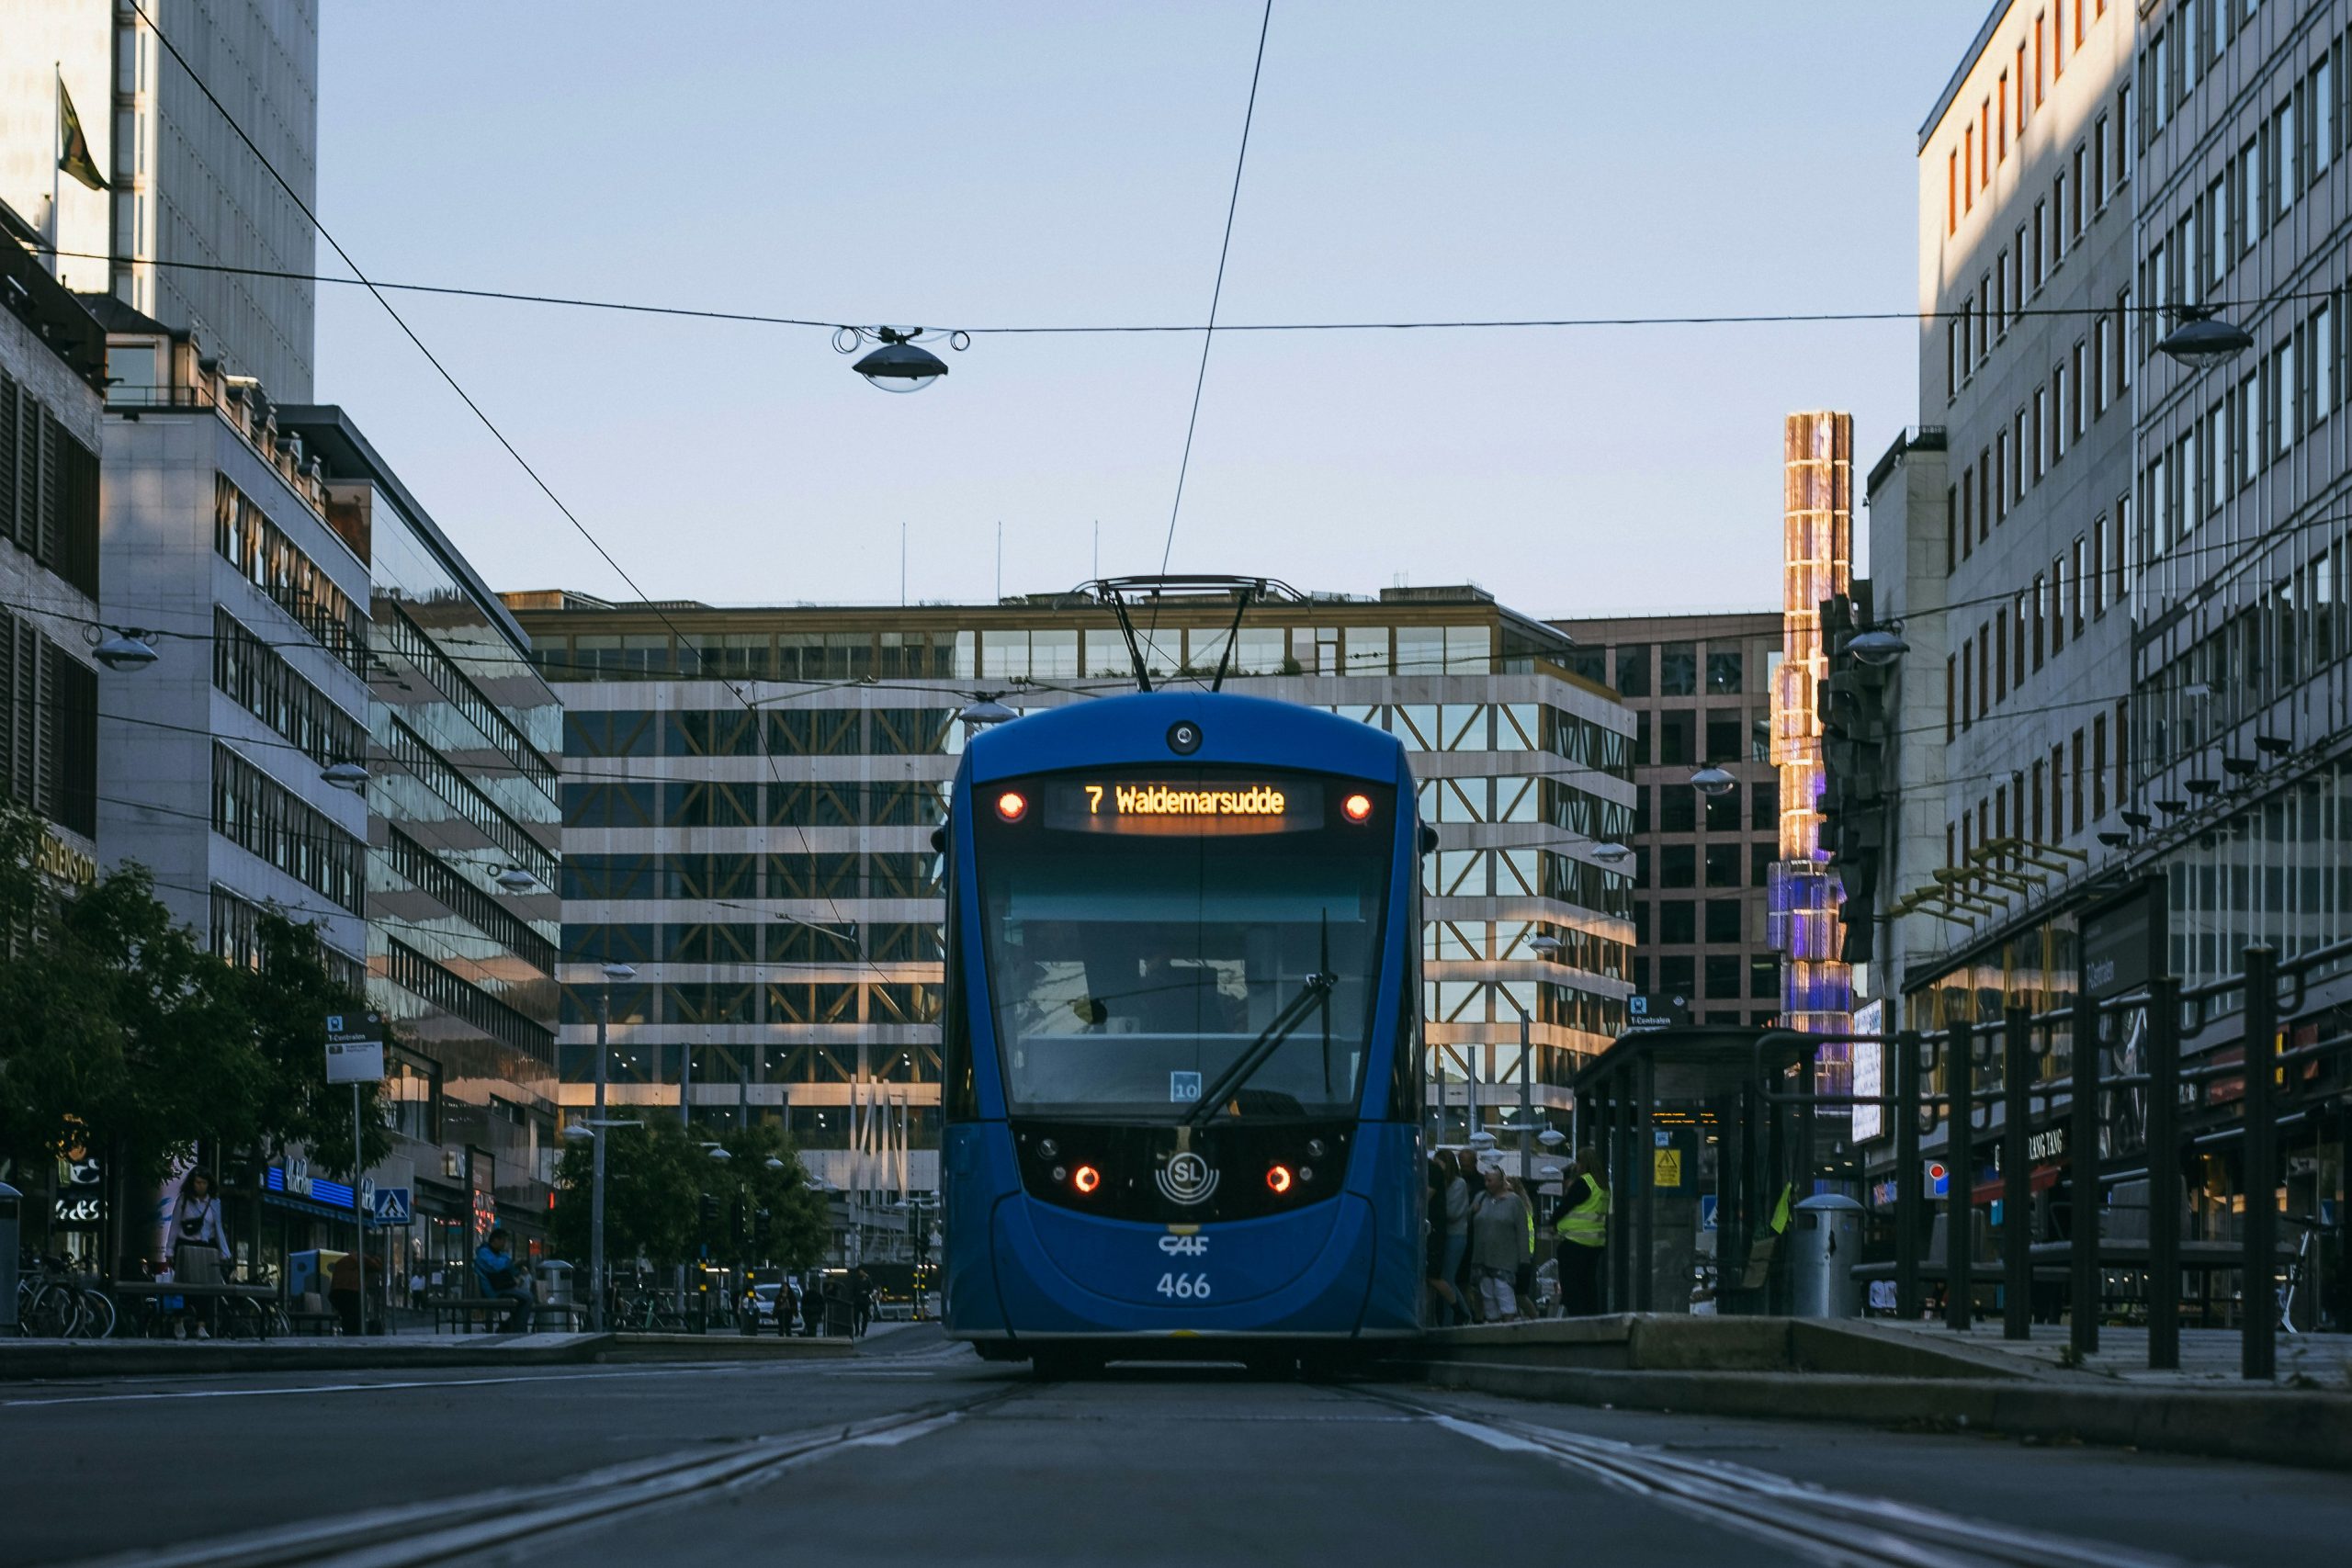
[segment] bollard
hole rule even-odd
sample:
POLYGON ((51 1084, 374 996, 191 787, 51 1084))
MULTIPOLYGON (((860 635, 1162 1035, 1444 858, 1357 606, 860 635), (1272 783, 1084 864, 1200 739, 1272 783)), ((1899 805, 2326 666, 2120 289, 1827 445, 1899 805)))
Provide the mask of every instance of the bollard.
POLYGON ((2179 1260, 2181 1189, 2177 1163, 2180 982, 2161 976, 2152 981, 2147 1004, 2147 1068, 2150 1079, 2146 1121, 2148 1180, 2149 1291, 2148 1366, 2152 1370, 2177 1370, 2179 1365, 2179 1260))
POLYGON ((1894 1203, 1896 1230, 1895 1277, 1897 1318, 1916 1323, 1921 1315, 1920 1269, 1920 1228, 1926 1211, 1924 1201, 1924 1167, 1920 1154, 1920 1036, 1915 1032, 1904 1032, 1897 1036, 1894 1203))
POLYGON ((16 1337, 22 1333, 18 1312, 18 1280, 22 1194, 6 1182, 0 1182, 0 1337, 16 1337))
POLYGON ((2031 1283, 2029 1162, 2031 1015, 2025 1007, 2012 1005, 2005 1013, 2003 1046, 2003 1185, 2004 1337, 2022 1341, 2030 1337, 2031 1283))
POLYGON ((2275 1379, 2277 1180, 2272 1102, 2277 1027, 2276 953, 2267 946, 2253 946, 2245 950, 2245 989, 2244 1195, 2242 1318, 2242 1377, 2255 1382, 2275 1379))
POLYGON ((2100 1069, 2098 1038, 2098 1004, 2092 997, 2079 996, 2072 1013, 2073 1049, 2068 1158, 2072 1191, 2069 1259, 2071 1279, 2070 1345, 2077 1359, 2092 1355, 2098 1348, 2100 1311, 2099 1220, 2101 1207, 2098 1168, 2100 1069))
POLYGON ((1952 1024, 1948 1053, 1947 1090, 1947 1325, 1956 1331, 1968 1331, 1973 1325, 1973 1120, 1974 1094, 1974 1043, 1972 1024, 1964 1019, 1952 1024))

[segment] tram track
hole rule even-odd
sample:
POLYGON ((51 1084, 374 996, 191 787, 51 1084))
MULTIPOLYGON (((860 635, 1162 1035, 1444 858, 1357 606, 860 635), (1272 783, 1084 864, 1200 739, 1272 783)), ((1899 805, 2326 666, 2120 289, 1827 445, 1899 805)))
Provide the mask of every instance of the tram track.
POLYGON ((1492 1449, 1540 1458, 1690 1517, 1764 1541, 1833 1568, 2188 1568, 2187 1559, 1969 1517, 1886 1497, 1840 1492, 1763 1470, 1481 1414, 1453 1411, 1395 1393, 1350 1388, 1354 1396, 1414 1414, 1432 1424, 1492 1449))
POLYGON ((404 1568, 494 1553, 524 1542, 763 1484, 789 1470, 857 1449, 894 1447, 949 1427, 985 1407, 1028 1391, 1001 1386, 964 1400, 936 1401, 883 1416, 780 1435, 703 1446, 599 1469, 551 1482, 359 1511, 179 1545, 141 1549, 81 1561, 71 1568, 271 1568, 300 1562, 313 1568, 404 1568))

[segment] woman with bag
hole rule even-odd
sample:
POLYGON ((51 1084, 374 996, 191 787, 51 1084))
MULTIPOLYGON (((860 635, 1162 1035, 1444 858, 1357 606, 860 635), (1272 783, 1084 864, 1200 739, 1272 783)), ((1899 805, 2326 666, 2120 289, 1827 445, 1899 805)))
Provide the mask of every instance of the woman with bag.
MULTIPOLYGON (((182 1285, 216 1285, 221 1282, 226 1241, 217 1197, 212 1194, 210 1173, 200 1168, 189 1171, 173 1205, 166 1226, 166 1261, 174 1282, 182 1285)), ((196 1325, 196 1337, 209 1339, 217 1302, 205 1297, 201 1319, 196 1325)))

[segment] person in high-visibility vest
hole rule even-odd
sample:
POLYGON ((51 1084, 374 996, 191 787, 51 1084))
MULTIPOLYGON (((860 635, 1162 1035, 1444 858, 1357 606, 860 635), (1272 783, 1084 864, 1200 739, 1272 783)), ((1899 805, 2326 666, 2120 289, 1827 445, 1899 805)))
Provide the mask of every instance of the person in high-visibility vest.
POLYGON ((1578 1150, 1566 1179, 1555 1227, 1559 1242, 1556 1258, 1564 1316, 1594 1315, 1600 1313, 1600 1271, 1611 1199, 1601 1179, 1602 1165, 1597 1149, 1589 1146, 1578 1150))

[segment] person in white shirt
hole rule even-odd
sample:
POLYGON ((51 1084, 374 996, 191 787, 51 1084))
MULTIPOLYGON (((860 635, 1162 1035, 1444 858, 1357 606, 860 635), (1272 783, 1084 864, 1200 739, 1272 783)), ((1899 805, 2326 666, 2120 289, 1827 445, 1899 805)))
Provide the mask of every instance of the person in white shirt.
MULTIPOLYGON (((166 1258, 175 1282, 185 1285, 212 1285, 221 1282, 221 1263, 227 1249, 219 1201, 212 1191, 209 1173, 200 1168, 189 1171, 173 1205, 167 1225, 166 1258)), ((216 1303, 206 1297, 195 1329, 198 1338, 208 1338, 216 1303)))

